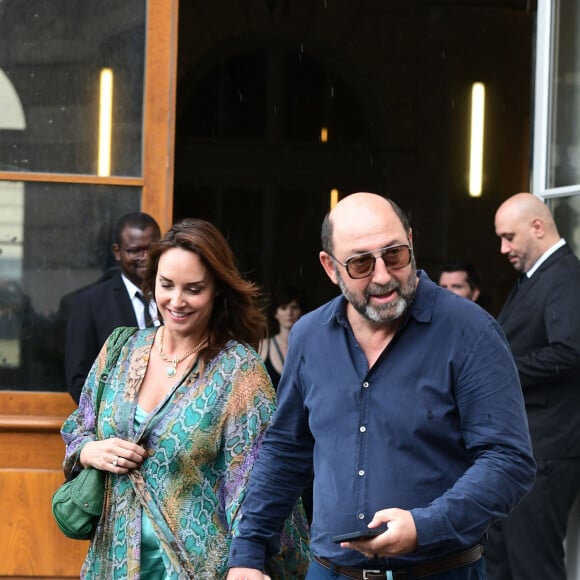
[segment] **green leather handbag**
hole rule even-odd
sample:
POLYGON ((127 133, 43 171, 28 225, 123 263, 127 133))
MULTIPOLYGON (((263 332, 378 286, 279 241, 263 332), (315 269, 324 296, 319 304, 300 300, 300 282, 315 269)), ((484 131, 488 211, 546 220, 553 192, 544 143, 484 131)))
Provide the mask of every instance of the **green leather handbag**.
POLYGON ((57 523, 62 532, 69 538, 85 540, 91 538, 96 528, 102 512, 105 490, 105 472, 97 469, 85 468, 73 479, 62 484, 53 495, 52 502, 52 512, 57 523))
MULTIPOLYGON (((57 489, 52 498, 52 513, 61 531, 69 538, 85 540, 92 537, 97 526, 102 513, 105 491, 106 472, 98 469, 84 467, 74 479, 65 482, 57 489)), ((95 407, 97 414, 99 408, 103 390, 109 374, 116 363, 121 349, 130 336, 136 332, 137 328, 121 327, 114 330, 111 336, 112 345, 109 349, 105 368, 99 380, 95 407)), ((95 426, 98 420, 95 416, 95 426)))

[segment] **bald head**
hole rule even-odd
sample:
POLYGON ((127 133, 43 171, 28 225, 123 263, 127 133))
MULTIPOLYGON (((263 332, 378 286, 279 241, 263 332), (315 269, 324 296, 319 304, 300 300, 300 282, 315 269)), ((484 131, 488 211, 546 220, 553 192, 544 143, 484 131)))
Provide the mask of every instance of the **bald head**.
POLYGON ((556 232, 556 226, 550 211, 546 204, 538 197, 530 193, 518 193, 507 199, 498 209, 496 215, 505 214, 511 215, 513 218, 527 220, 531 221, 537 218, 541 220, 544 224, 544 229, 556 232))
POLYGON ((325 218, 323 223, 321 237, 323 250, 329 253, 333 252, 336 239, 342 239, 346 236, 355 238, 368 235, 372 224, 377 228, 377 234, 384 228, 385 221, 394 222, 404 231, 405 242, 410 241, 410 228, 409 223, 404 213, 394 202, 377 194, 366 192, 358 192, 343 198, 325 218))
POLYGON ((325 218, 322 230, 323 249, 319 255, 321 264, 330 280, 340 288, 347 302, 347 316, 352 324, 358 327, 369 325, 375 329, 379 326, 391 330, 397 325, 413 300, 418 282, 415 259, 412 250, 412 234, 406 217, 394 202, 377 194, 360 192, 345 197, 325 218))
POLYGON ((501 204, 495 215, 495 227, 496 233, 501 240, 501 253, 507 256, 515 269, 521 272, 527 272, 541 256, 547 250, 559 241, 560 237, 551 212, 541 199, 529 193, 518 193, 501 204))

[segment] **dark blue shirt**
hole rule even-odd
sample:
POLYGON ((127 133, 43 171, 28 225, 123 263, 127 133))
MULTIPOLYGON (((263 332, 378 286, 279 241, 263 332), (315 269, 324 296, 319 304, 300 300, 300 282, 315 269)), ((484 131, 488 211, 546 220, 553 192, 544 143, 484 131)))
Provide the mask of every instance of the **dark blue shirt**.
POLYGON ((242 508, 243 514, 230 554, 230 565, 263 569, 265 556, 276 550, 279 529, 308 480, 312 463, 315 471, 311 548, 314 554, 332 560, 335 564, 369 568, 371 562, 395 569, 442 556, 480 542, 492 520, 508 513, 532 486, 535 470, 518 374, 503 333, 493 318, 477 305, 435 285, 424 272, 419 272, 420 282, 408 316, 372 369, 355 339, 346 317, 344 297, 339 297, 301 318, 292 329, 288 354, 278 391, 279 405, 265 438, 242 508), (368 562, 359 552, 344 549, 332 541, 331 536, 365 528, 376 511, 392 507, 411 510, 418 534, 418 551, 404 557, 368 562))

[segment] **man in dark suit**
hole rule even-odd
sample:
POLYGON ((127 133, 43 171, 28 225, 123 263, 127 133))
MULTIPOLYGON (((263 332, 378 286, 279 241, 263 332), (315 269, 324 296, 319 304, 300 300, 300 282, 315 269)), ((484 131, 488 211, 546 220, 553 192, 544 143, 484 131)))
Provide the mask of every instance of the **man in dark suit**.
POLYGON ((495 217, 495 230, 501 241, 501 251, 522 276, 508 297, 498 317, 509 342, 518 369, 524 396, 535 458, 538 466, 536 481, 532 490, 506 520, 492 528, 487 554, 489 580, 529 580, 533 578, 566 580, 563 542, 566 536, 569 511, 580 488, 580 262, 559 234, 552 215, 540 198, 528 193, 521 193, 511 197, 500 206, 495 217))
POLYGON ((108 278, 77 291, 67 298, 63 298, 63 310, 68 309, 66 326, 65 349, 65 371, 67 390, 78 404, 82 387, 92 365, 106 339, 117 326, 137 326, 141 328, 159 324, 155 304, 143 298, 140 288, 145 270, 147 252, 151 244, 160 238, 160 229, 155 220, 147 214, 140 212, 133 212, 122 217, 115 226, 112 250, 119 269, 108 278))

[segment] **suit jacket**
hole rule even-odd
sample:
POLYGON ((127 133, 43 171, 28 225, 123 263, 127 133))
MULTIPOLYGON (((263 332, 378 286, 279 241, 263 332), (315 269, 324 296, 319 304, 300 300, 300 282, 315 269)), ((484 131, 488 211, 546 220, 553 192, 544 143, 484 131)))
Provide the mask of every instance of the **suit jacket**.
POLYGON ((111 278, 78 291, 72 296, 66 324, 65 349, 65 373, 67 389, 78 405, 82 387, 91 367, 106 339, 117 326, 138 326, 137 320, 130 297, 121 277, 120 272, 116 272, 111 278))
POLYGON ((524 396, 535 458, 549 458, 580 457, 580 262, 567 245, 560 248, 545 261, 530 279, 513 289, 497 318, 508 339, 519 373, 524 396))

